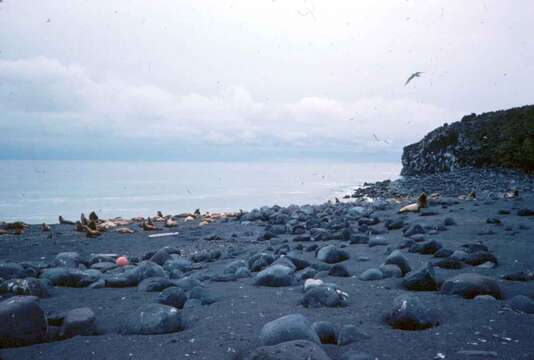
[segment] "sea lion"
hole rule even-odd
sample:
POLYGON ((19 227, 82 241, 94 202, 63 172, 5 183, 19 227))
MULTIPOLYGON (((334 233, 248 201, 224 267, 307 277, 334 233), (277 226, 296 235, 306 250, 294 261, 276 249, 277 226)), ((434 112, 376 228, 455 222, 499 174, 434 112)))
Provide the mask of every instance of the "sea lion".
POLYGON ((0 229, 0 236, 3 235, 7 235, 10 233, 6 230, 2 229, 0 229))
POLYGON ((59 220, 59 224, 71 225, 75 225, 75 222, 73 221, 67 220, 65 219, 60 215, 58 219, 59 220))
POLYGON ((42 226, 42 231, 45 232, 49 232, 51 231, 51 227, 47 224, 46 223, 42 223, 41 228, 42 226))
POLYGON ((418 197, 417 201, 417 205, 420 207, 418 208, 427 208, 428 206, 428 197, 426 193, 424 192, 418 197))
POLYGON ((88 221, 83 212, 80 217, 80 221, 82 225, 88 225, 88 221))
POLYGON ((399 210, 399 213, 414 212, 418 212, 422 208, 427 208, 428 206, 428 198, 427 194, 424 192, 417 198, 417 202, 408 205, 403 207, 399 210))
POLYGON ((119 228, 115 231, 118 233, 123 234, 131 234, 135 232, 131 229, 126 227, 121 227, 123 228, 119 228))
POLYGON ((116 227, 117 226, 114 222, 110 221, 104 221, 98 224, 97 225, 97 229, 100 231, 106 231, 116 227))
POLYGON ((86 226, 92 230, 97 231, 98 231, 96 222, 93 220, 91 220, 86 226))
MULTIPOLYGON (((86 233, 87 237, 95 237, 101 235, 101 233, 97 230, 95 230, 86 225, 82 225, 82 226, 86 233)), ((91 225, 91 222, 90 223, 91 225)))
POLYGON ((154 225, 154 224, 151 218, 149 217, 148 216, 146 223, 149 225, 154 225))
POLYGON ((79 232, 83 232, 85 231, 83 227, 84 226, 86 225, 81 225, 83 224, 79 221, 77 221, 75 225, 75 231, 79 232))
POLYGON ((164 218, 164 216, 162 212, 161 211, 157 211, 157 216, 160 218, 164 218))
POLYGON ((150 223, 143 221, 141 225, 142 229, 146 231, 152 231, 157 230, 157 227, 152 223, 150 223))
POLYGON ((194 216, 197 217, 201 215, 200 209, 196 209, 194 212, 194 216))
POLYGON ((467 196, 467 200, 476 200, 476 193, 477 192, 474 191, 470 192, 467 196))
POLYGON ((97 214, 93 211, 91 211, 91 213, 89 215, 89 220, 91 221, 98 222, 99 220, 99 218, 97 214))
POLYGON ((172 227, 176 227, 177 226, 177 222, 171 219, 172 218, 167 218, 165 221, 165 222, 164 226, 168 228, 172 227))

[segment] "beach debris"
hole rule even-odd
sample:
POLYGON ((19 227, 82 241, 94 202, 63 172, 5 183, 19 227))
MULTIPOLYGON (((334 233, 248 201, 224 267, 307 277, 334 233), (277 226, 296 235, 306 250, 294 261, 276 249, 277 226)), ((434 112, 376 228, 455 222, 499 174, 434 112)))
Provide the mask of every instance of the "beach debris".
POLYGON ((129 265, 129 261, 127 257, 125 256, 121 256, 116 259, 116 265, 121 266, 125 266, 129 265))
POLYGON ((165 233, 155 234, 149 235, 149 238, 156 238, 172 236, 176 236, 180 233, 178 232, 173 232, 169 233, 165 233))

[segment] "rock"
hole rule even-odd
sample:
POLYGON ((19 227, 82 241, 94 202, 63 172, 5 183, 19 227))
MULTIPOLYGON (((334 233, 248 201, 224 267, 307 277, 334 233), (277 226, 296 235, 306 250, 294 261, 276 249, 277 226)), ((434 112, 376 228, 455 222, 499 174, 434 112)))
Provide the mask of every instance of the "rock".
POLYGON ((474 273, 463 273, 449 279, 444 282, 440 290, 441 294, 454 295, 458 295, 468 299, 471 299, 479 295, 490 295, 498 299, 502 299, 502 293, 498 284, 494 279, 474 273))
POLYGON ((309 308, 330 307, 344 307, 348 305, 347 302, 348 295, 340 290, 334 287, 327 284, 322 285, 310 287, 305 293, 301 303, 305 307, 309 308))
POLYGON ((534 301, 528 297, 523 295, 517 295, 515 296, 509 300, 509 304, 512 309, 516 311, 525 313, 530 314, 534 314, 534 301))
POLYGON ((459 260, 460 261, 464 261, 467 257, 468 256, 467 252, 466 252, 462 250, 455 250, 450 256, 451 259, 459 260))
POLYGON ((98 270, 82 270, 66 267, 58 267, 46 269, 41 273, 40 278, 51 283, 53 286, 68 287, 86 287, 99 280, 102 275, 98 270))
POLYGON ((389 245, 389 242, 381 236, 374 236, 369 240, 368 245, 370 247, 382 246, 386 246, 389 245))
POLYGON ((316 332, 319 337, 322 344, 337 344, 337 332, 335 327, 332 323, 325 321, 319 321, 312 324, 312 329, 316 332))
POLYGON ((139 291, 152 292, 159 292, 169 287, 175 286, 174 282, 164 277, 153 277, 142 280, 137 287, 139 291))
POLYGON ((224 267, 224 273, 229 274, 235 274, 237 270, 244 267, 244 268, 248 269, 248 267, 247 263, 243 260, 236 260, 228 264, 224 267))
POLYGON ((318 260, 322 261, 326 263, 332 264, 337 263, 349 259, 349 254, 345 251, 339 249, 332 245, 328 245, 318 250, 317 256, 318 260))
POLYGON ((57 255, 52 262, 52 267, 61 267, 78 268, 81 263, 81 257, 79 253, 75 252, 62 252, 57 255))
POLYGON ((459 269, 463 268, 463 263, 460 261, 456 259, 452 258, 444 258, 434 263, 434 266, 444 269, 459 269))
POLYGON ((384 264, 389 265, 387 264, 395 265, 399 267, 403 274, 403 275, 411 271, 411 267, 408 262, 406 258, 399 250, 395 250, 389 255, 388 256, 385 261, 384 264))
POLYGON ((446 217, 443 222, 444 225, 447 226, 452 226, 457 225, 456 220, 455 222, 454 218, 448 217, 446 217))
POLYGON ((395 298, 393 302, 393 309, 386 317, 386 322, 394 328, 405 330, 423 330, 434 326, 438 324, 438 322, 435 314, 422 303, 417 297, 406 295, 402 295, 395 298))
POLYGON ((516 272, 503 275, 502 278, 506 280, 513 281, 518 281, 525 282, 534 280, 534 272, 533 272, 529 270, 525 270, 527 271, 516 272))
POLYGON ((168 250, 164 248, 159 250, 149 259, 149 260, 161 266, 163 266, 167 261, 172 260, 172 259, 171 255, 166 251, 168 250))
POLYGON ((387 264, 382 264, 379 268, 383 275, 383 278, 400 278, 404 275, 403 274, 401 270, 397 265, 387 264))
POLYGON ((136 311, 128 316, 121 333, 125 334, 148 335, 155 334, 162 334, 176 332, 182 330, 182 322, 181 317, 177 309, 170 306, 159 304, 146 304, 137 309, 136 311))
POLYGON ((369 354, 368 353, 352 351, 348 351, 350 352, 345 353, 341 356, 340 360, 374 360, 375 358, 369 354))
POLYGON ((339 277, 350 277, 350 274, 345 265, 341 264, 335 264, 335 265, 331 267, 328 273, 330 276, 339 277))
POLYGON ((361 275, 360 273, 359 279, 363 281, 372 281, 379 280, 383 279, 384 276, 381 270, 375 268, 371 268, 364 271, 361 275))
POLYGON ((96 334, 96 318, 94 312, 89 308, 85 307, 71 310, 67 312, 61 327, 60 336, 64 338, 69 338, 80 335, 83 336, 88 336, 96 334))
POLYGON ((369 242, 369 237, 365 235, 357 234, 352 234, 350 239, 349 242, 351 244, 368 244, 369 242))
POLYGON ((157 301, 162 304, 174 307, 180 309, 182 309, 187 299, 185 292, 182 288, 176 287, 168 287, 159 294, 157 301))
POLYGON ((426 233, 423 227, 419 224, 415 224, 411 225, 403 231, 403 235, 407 237, 410 237, 414 235, 420 234, 424 234, 426 233))
POLYGON ((16 296, 0 302, 0 339, 0 348, 6 347, 30 345, 41 342, 45 339, 47 332, 47 320, 44 312, 37 302, 37 298, 32 296, 16 296))
POLYGON ((259 337, 260 343, 265 346, 275 345, 289 341, 296 340, 306 340, 320 345, 320 340, 318 336, 312 328, 310 323, 307 318, 300 314, 291 314, 279 318, 265 324, 261 330, 259 337))
POLYGON ((433 257, 438 258, 446 258, 450 257, 453 253, 453 251, 449 249, 443 248, 441 248, 441 249, 434 253, 433 256, 433 257))
POLYGON ((32 278, 26 278, 24 279, 13 279, 4 281, 0 285, 0 294, 9 293, 15 295, 35 296, 40 298, 44 298, 49 297, 49 293, 47 288, 40 279, 32 278))
POLYGON ((438 286, 437 281, 433 267, 431 263, 427 263, 427 265, 416 271, 408 273, 403 281, 403 285, 407 290, 416 291, 434 291, 438 290, 438 286))
POLYGON ((482 360, 486 360, 490 358, 497 358, 499 354, 493 351, 473 350, 461 350, 457 352, 460 355, 466 356, 470 358, 474 358, 482 360))
POLYGON ((294 273, 293 269, 283 265, 272 265, 258 273, 255 279, 254 284, 259 286, 278 287, 289 286, 293 283, 294 273))
POLYGON ((23 267, 19 264, 11 262, 0 262, 0 278, 5 280, 21 278, 24 278, 32 275, 28 275, 23 267))
POLYGON ((442 247, 441 243, 435 240, 428 240, 430 241, 426 241, 419 243, 414 244, 410 249, 410 252, 414 253, 425 254, 433 254, 440 250, 442 247))
POLYGON ((261 347, 252 352, 245 360, 330 360, 327 354, 322 350, 320 346, 312 342, 304 340, 296 340, 282 343, 272 346, 267 346, 261 347))
POLYGON ((534 216, 534 210, 533 210, 526 208, 522 208, 524 209, 520 209, 517 211, 517 215, 520 216, 526 217, 527 216, 534 216))
POLYGON ((346 345, 351 343, 360 341, 370 339, 370 336, 366 333, 353 325, 343 325, 339 332, 338 339, 338 345, 346 345))
POLYGON ((190 272, 192 269, 192 264, 189 260, 185 259, 173 259, 168 261, 167 261, 163 264, 163 268, 166 272, 170 272, 169 273, 173 271, 178 270, 184 273, 190 272))
POLYGON ((201 286, 201 283, 197 279, 190 277, 185 277, 183 278, 175 281, 174 283, 176 287, 180 287, 181 288, 185 291, 187 292, 198 286, 201 286))
POLYGON ((189 299, 196 299, 200 301, 202 305, 209 305, 215 302, 216 300, 214 296, 205 288, 200 286, 196 286, 198 287, 193 288, 190 293, 189 295, 189 299))
POLYGON ((476 115, 472 114, 463 117, 460 121, 450 124, 446 124, 430 132, 419 142, 405 147, 402 156, 403 167, 401 172, 402 176, 413 175, 432 174, 452 171, 457 169, 474 167, 495 168, 511 168, 528 172, 534 170, 532 156, 533 146, 529 137, 531 126, 533 106, 522 107, 476 115))
POLYGON ((249 270, 253 272, 257 272, 262 270, 264 269, 274 262, 274 259, 272 255, 265 253, 260 253, 251 257, 248 261, 249 270))
POLYGON ((497 265, 498 261, 496 257, 490 253, 486 251, 479 251, 472 253, 468 254, 466 258, 464 260, 465 263, 472 266, 476 266, 481 265, 487 262, 491 262, 497 265))

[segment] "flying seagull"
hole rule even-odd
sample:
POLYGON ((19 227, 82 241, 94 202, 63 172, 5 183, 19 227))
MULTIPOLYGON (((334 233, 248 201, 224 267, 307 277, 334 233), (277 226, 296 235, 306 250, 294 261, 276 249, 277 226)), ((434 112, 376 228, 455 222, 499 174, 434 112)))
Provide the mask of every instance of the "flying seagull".
POLYGON ((405 87, 406 86, 415 78, 420 77, 423 72, 416 72, 414 73, 409 77, 405 83, 405 87))

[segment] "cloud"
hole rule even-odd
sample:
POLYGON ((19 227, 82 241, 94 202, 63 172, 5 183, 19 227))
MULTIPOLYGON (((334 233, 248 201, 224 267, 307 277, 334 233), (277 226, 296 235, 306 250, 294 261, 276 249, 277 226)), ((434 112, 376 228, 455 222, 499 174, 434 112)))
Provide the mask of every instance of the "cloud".
POLYGON ((81 141, 89 134, 117 140, 183 142, 205 146, 231 145, 296 149, 313 149, 346 150, 363 153, 384 152, 398 152, 403 145, 417 140, 427 132, 445 122, 455 121, 460 115, 446 109, 408 99, 362 98, 344 101, 314 96, 283 102, 258 101, 244 87, 239 85, 227 87, 214 97, 195 93, 177 94, 157 86, 145 85, 133 85, 112 77, 96 80, 81 66, 64 64, 55 59, 39 57, 38 58, 9 61, 0 61, 0 109, 4 116, 0 123, 0 130, 10 138, 31 144, 36 142, 36 137, 46 137, 57 144, 81 141))

